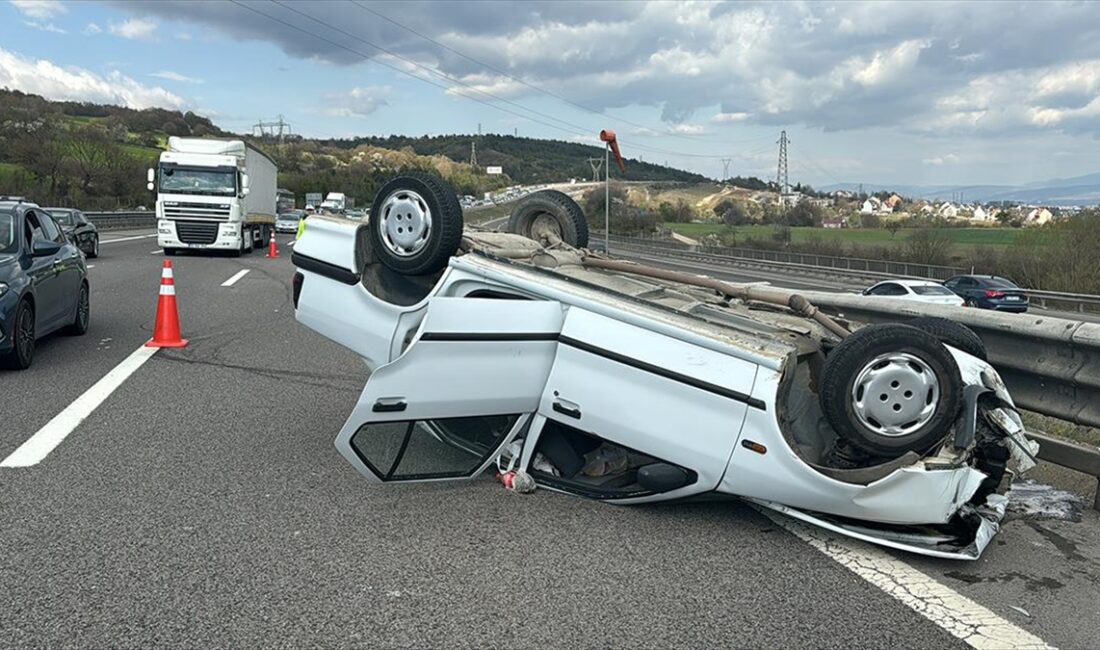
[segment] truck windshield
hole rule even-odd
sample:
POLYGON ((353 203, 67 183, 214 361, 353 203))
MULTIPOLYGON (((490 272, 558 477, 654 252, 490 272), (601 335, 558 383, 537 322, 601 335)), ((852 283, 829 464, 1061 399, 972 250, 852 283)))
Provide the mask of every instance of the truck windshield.
POLYGON ((231 168, 198 168, 173 165, 162 165, 160 171, 160 192, 167 193, 231 196, 236 195, 236 171, 231 168))
POLYGON ((0 254, 11 253, 15 253, 17 248, 15 237, 15 224, 13 216, 10 211, 0 211, 0 254))

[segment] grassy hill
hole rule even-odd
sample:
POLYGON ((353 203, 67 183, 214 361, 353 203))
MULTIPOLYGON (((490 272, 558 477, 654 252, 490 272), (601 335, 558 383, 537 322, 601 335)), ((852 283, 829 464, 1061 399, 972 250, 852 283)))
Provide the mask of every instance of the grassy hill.
MULTIPOLYGON (((593 171, 586 159, 591 157, 604 158, 603 148, 577 143, 493 134, 481 135, 466 135, 366 137, 342 140, 328 140, 321 143, 341 148, 351 148, 366 144, 389 149, 403 149, 407 147, 419 155, 441 155, 457 162, 469 162, 472 142, 476 142, 478 163, 482 166, 501 166, 506 174, 516 182, 524 184, 558 182, 571 178, 590 179, 593 171)), ((707 180, 702 176, 694 173, 626 158, 626 172, 613 171, 612 177, 633 180, 673 181, 695 183, 707 180)))

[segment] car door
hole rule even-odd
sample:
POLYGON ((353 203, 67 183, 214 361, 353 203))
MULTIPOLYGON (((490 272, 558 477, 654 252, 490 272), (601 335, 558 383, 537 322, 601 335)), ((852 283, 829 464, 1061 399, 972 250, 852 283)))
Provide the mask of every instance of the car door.
POLYGON ((554 363, 539 406, 539 415, 600 439, 696 473, 696 482, 664 494, 643 497, 625 497, 632 500, 656 500, 680 497, 712 490, 721 481, 741 432, 747 409, 765 407, 750 397, 759 367, 755 363, 572 306, 566 315, 554 363))
POLYGON ((396 360, 373 371, 352 413, 334 442, 339 453, 369 480, 376 483, 458 479, 474 477, 490 463, 502 447, 529 423, 539 404, 554 357, 563 317, 561 304, 553 301, 537 301, 438 297, 430 298, 424 319, 408 347, 396 360))
MULTIPOLYGON (((40 241, 53 242, 46 230, 47 219, 43 213, 29 209, 25 214, 25 224, 24 228, 26 253, 29 260, 27 274, 33 288, 35 299, 36 335, 41 336, 56 328, 63 314, 66 305, 64 279, 59 277, 57 269, 60 251, 55 255, 33 256, 34 244, 40 241)), ((56 225, 49 221, 48 223, 56 229, 56 225)))
POLYGON ((46 237, 61 247, 54 257, 54 269, 60 284, 63 304, 59 307, 59 317, 66 325, 75 315, 76 304, 83 276, 83 256, 78 245, 68 239, 59 224, 47 213, 39 212, 46 237))

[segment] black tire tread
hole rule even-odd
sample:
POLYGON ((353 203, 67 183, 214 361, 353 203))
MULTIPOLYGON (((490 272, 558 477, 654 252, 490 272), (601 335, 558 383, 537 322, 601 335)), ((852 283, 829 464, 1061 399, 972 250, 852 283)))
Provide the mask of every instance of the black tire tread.
POLYGON ((32 346, 31 358, 26 364, 20 359, 15 333, 21 314, 24 309, 33 309, 27 298, 23 298, 17 307, 11 320, 13 328, 11 333, 12 337, 13 347, 11 351, 4 355, 0 356, 0 366, 10 369, 17 370, 25 370, 33 363, 34 351, 32 346))
POLYGON ((973 330, 962 324, 942 317, 921 317, 906 323, 909 325, 925 331, 944 343, 985 361, 988 360, 986 349, 982 340, 973 330))
POLYGON ((461 242, 464 226, 463 212, 456 193, 446 181, 429 173, 413 171, 403 173, 384 184, 378 191, 372 204, 371 216, 380 214, 381 202, 393 191, 402 187, 422 191, 417 187, 408 187, 409 180, 422 185, 428 190, 424 200, 434 203, 433 213, 438 211, 438 218, 433 218, 434 242, 430 241, 421 255, 410 259, 403 259, 392 256, 382 243, 377 224, 371 223, 368 229, 371 247, 378 259, 386 266, 393 270, 406 275, 421 275, 433 273, 445 267, 461 242))
MULTIPOLYGON (((74 322, 65 327, 64 334, 71 336, 82 336, 86 334, 88 327, 86 325, 82 328, 79 320, 79 311, 74 318, 74 322)), ((84 291, 88 291, 90 295, 90 289, 85 282, 81 288, 84 291)), ((90 323, 90 314, 89 316, 89 325, 90 323)))
POLYGON ((867 325, 842 340, 828 355, 821 374, 819 400, 823 414, 838 435, 864 450, 874 454, 897 456, 907 451, 923 452, 948 433, 962 405, 962 380, 957 366, 947 350, 933 335, 909 325, 893 323, 867 325), (923 429, 903 437, 886 439, 864 431, 853 414, 848 411, 850 385, 863 365, 872 357, 891 348, 918 354, 925 360, 941 366, 948 376, 940 382, 941 406, 931 421, 923 429))
POLYGON ((552 210, 540 210, 549 213, 557 219, 563 233, 563 240, 568 244, 577 248, 584 248, 588 246, 589 238, 589 227, 582 209, 570 196, 557 190, 548 189, 532 193, 519 200, 511 212, 507 226, 507 232, 529 236, 527 230, 529 218, 538 213, 529 209, 533 204, 539 206, 544 201, 550 202, 552 210))

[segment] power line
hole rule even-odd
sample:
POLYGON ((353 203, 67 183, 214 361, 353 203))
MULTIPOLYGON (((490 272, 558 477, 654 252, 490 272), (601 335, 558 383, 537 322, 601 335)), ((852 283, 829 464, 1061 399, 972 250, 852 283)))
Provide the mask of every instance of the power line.
MULTIPOLYGON (((353 4, 362 10, 372 14, 449 52, 535 91, 554 98, 581 110, 606 117, 625 124, 648 130, 654 130, 649 126, 578 103, 566 97, 520 78, 436 40, 427 35, 389 17, 374 9, 364 5, 357 0, 350 0, 353 4)), ((758 141, 769 138, 771 136, 762 136, 756 138, 737 140, 720 141, 708 138, 707 141, 725 144, 740 144, 758 141)), ((662 132, 661 135, 696 141, 694 135, 669 132, 662 132)))

